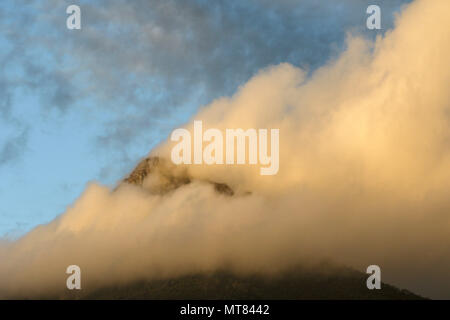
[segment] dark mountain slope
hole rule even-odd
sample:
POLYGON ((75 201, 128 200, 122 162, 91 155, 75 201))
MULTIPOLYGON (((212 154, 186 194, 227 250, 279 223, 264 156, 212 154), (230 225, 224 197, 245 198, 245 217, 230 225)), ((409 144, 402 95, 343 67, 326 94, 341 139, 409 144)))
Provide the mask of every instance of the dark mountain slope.
POLYGON ((299 299, 385 299, 406 300, 423 298, 406 290, 401 290, 393 286, 383 283, 380 290, 370 290, 365 286, 368 275, 348 268, 339 268, 328 265, 320 267, 320 271, 309 271, 299 268, 284 273, 274 277, 265 277, 256 275, 248 276, 239 276, 223 271, 210 274, 197 274, 169 279, 153 281, 141 281, 130 285, 105 288, 97 290, 81 298, 92 299, 234 299, 286 299, 290 300, 299 299))

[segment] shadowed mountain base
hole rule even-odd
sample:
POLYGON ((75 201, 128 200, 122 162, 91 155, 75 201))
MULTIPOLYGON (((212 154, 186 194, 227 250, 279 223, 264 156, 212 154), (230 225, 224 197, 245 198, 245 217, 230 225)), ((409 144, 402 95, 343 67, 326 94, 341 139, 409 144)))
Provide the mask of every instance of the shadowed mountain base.
POLYGON ((370 290, 365 286, 368 275, 348 268, 339 268, 327 266, 319 271, 309 271, 299 268, 274 277, 265 277, 256 275, 248 276, 237 276, 228 272, 222 271, 209 274, 198 274, 163 280, 137 282, 131 285, 110 287, 97 290, 81 298, 83 299, 208 299, 285 299, 289 300, 308 299, 376 299, 399 300, 424 299, 406 290, 402 290, 390 285, 383 283, 380 290, 370 290))

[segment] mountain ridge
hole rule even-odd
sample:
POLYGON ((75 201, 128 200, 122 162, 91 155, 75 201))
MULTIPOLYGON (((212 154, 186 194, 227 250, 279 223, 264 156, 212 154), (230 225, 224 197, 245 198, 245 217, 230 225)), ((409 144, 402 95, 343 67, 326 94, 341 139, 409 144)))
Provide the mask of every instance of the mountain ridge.
POLYGON ((321 270, 314 270, 297 267, 276 275, 261 275, 255 274, 239 275, 223 270, 213 272, 195 273, 178 277, 148 281, 142 280, 126 285, 119 285, 102 288, 94 291, 87 295, 82 299, 101 299, 178 300, 320 300, 348 300, 415 300, 426 299, 405 289, 400 289, 382 282, 381 289, 369 290, 366 285, 368 275, 350 268, 329 264, 318 268, 321 270))

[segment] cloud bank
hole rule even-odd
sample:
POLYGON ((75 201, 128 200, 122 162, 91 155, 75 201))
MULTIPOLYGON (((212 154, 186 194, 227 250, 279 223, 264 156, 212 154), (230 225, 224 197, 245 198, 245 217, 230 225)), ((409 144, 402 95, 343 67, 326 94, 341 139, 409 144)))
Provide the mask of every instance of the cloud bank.
MULTIPOLYGON (((418 0, 408 6, 397 21, 394 29, 373 41, 349 35, 346 48, 339 57, 311 73, 286 63, 262 69, 232 96, 221 98, 202 108, 193 119, 202 120, 205 127, 224 128, 280 128, 280 169, 276 176, 260 176, 258 166, 189 166, 185 168, 194 181, 165 195, 157 195, 137 186, 125 185, 114 191, 92 183, 77 201, 59 218, 47 225, 38 227, 21 239, 0 245, 0 295, 6 297, 15 295, 34 296, 65 291, 66 266, 73 264, 81 266, 85 290, 144 278, 167 277, 227 267, 236 272, 275 272, 299 263, 307 264, 325 258, 363 270, 372 263, 381 266, 383 280, 431 297, 450 297, 449 256, 450 232, 450 106, 448 58, 450 54, 450 3, 445 0, 418 0), (237 196, 229 197, 216 193, 204 180, 225 183, 237 191, 237 196)), ((150 153, 170 160, 171 143, 165 142, 150 153)))

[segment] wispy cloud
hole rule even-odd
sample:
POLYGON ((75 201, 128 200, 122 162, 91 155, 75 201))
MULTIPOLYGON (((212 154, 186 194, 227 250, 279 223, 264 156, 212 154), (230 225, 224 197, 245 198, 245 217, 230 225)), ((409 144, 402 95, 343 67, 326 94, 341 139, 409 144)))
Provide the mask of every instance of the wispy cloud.
MULTIPOLYGON (((167 134, 171 127, 184 120, 200 105, 208 103, 216 97, 230 94, 242 83, 246 81, 262 67, 286 61, 313 71, 343 47, 346 29, 364 32, 365 8, 370 1, 313 1, 229 1, 111 1, 81 2, 83 29, 78 31, 65 29, 65 9, 70 2, 46 0, 35 3, 24 1, 0 5, 1 27, 8 49, 1 54, 2 65, 8 66, 1 76, 7 92, 23 86, 40 98, 43 113, 50 108, 59 110, 63 116, 71 107, 82 113, 80 103, 108 114, 107 119, 99 119, 99 126, 105 127, 105 133, 97 140, 97 146, 113 149, 123 149, 141 139, 167 134), (187 114, 180 118, 179 113, 187 114)), ((393 12, 408 0, 380 1, 384 11, 383 24, 385 29, 392 26, 393 12)))

